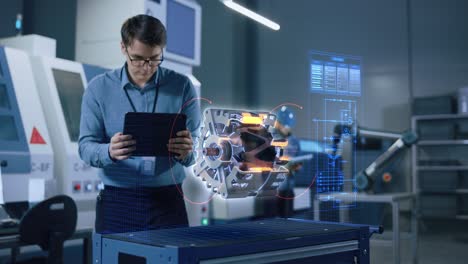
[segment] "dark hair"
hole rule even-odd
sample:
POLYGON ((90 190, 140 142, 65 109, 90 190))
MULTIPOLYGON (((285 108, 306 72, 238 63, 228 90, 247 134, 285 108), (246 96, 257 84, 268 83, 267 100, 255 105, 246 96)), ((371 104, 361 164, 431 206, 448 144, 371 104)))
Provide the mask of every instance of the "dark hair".
POLYGON ((145 44, 152 47, 157 46, 165 46, 167 41, 166 30, 164 26, 159 19, 152 16, 146 15, 137 15, 127 19, 123 24, 121 28, 121 37, 123 42, 125 46, 129 46, 134 42, 132 41, 136 39, 145 44))

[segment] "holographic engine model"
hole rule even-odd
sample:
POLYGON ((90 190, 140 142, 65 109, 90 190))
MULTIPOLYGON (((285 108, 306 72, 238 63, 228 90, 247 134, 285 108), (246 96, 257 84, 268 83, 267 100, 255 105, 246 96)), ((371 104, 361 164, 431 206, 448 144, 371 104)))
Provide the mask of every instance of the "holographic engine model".
POLYGON ((286 139, 274 139, 274 127, 276 120, 276 115, 267 112, 219 109, 207 108, 204 112, 204 121, 199 145, 197 151, 197 162, 194 168, 194 174, 206 182, 207 187, 224 198, 240 198, 250 196, 262 196, 275 195, 277 187, 282 183, 288 174, 288 170, 285 166, 288 161, 287 157, 283 155, 284 149, 288 143, 286 139))

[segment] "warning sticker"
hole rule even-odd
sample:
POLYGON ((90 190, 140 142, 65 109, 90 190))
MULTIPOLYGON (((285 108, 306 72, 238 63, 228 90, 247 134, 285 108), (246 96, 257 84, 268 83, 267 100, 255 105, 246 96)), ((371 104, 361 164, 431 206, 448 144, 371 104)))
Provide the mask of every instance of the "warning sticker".
POLYGON ((35 127, 33 127, 31 138, 30 140, 30 144, 46 144, 45 140, 43 138, 35 127))

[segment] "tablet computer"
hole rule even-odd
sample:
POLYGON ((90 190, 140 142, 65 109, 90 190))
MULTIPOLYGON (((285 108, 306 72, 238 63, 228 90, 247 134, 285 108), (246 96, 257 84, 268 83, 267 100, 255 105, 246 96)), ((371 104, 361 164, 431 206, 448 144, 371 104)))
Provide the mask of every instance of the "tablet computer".
POLYGON ((305 154, 307 155, 296 156, 291 158, 287 163, 294 164, 305 162, 313 159, 313 154, 305 154))
MULTIPOLYGON (((132 156, 169 156, 169 152, 167 146, 170 138, 176 137, 176 133, 183 130, 186 130, 186 115, 173 113, 151 113, 129 112, 125 115, 123 134, 131 135, 136 141, 136 149, 132 154, 132 156)), ((172 156, 177 154, 171 153, 172 156)))

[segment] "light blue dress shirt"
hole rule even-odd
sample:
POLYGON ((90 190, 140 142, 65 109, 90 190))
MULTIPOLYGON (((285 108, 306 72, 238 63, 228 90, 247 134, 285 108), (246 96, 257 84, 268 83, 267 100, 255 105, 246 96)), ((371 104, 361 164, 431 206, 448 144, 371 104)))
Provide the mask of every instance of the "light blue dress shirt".
POLYGON ((159 67, 155 76, 141 89, 130 83, 125 65, 121 68, 110 71, 95 77, 89 84, 83 96, 81 113, 79 147, 79 153, 82 160, 91 166, 99 168, 99 175, 105 185, 130 188, 141 187, 156 187, 182 183, 185 177, 184 166, 192 166, 195 162, 195 152, 191 153, 186 159, 179 161, 174 158, 157 157, 154 163, 139 157, 134 157, 121 161, 114 161, 110 158, 108 150, 111 137, 118 132, 123 132, 125 113, 134 111, 125 93, 125 88, 138 112, 151 112, 156 94, 156 83, 159 78, 159 92, 156 105, 156 113, 178 113, 179 111, 187 116, 187 128, 191 133, 194 143, 194 149, 196 148, 200 134, 201 115, 200 106, 195 89, 187 77, 171 70, 159 67))

